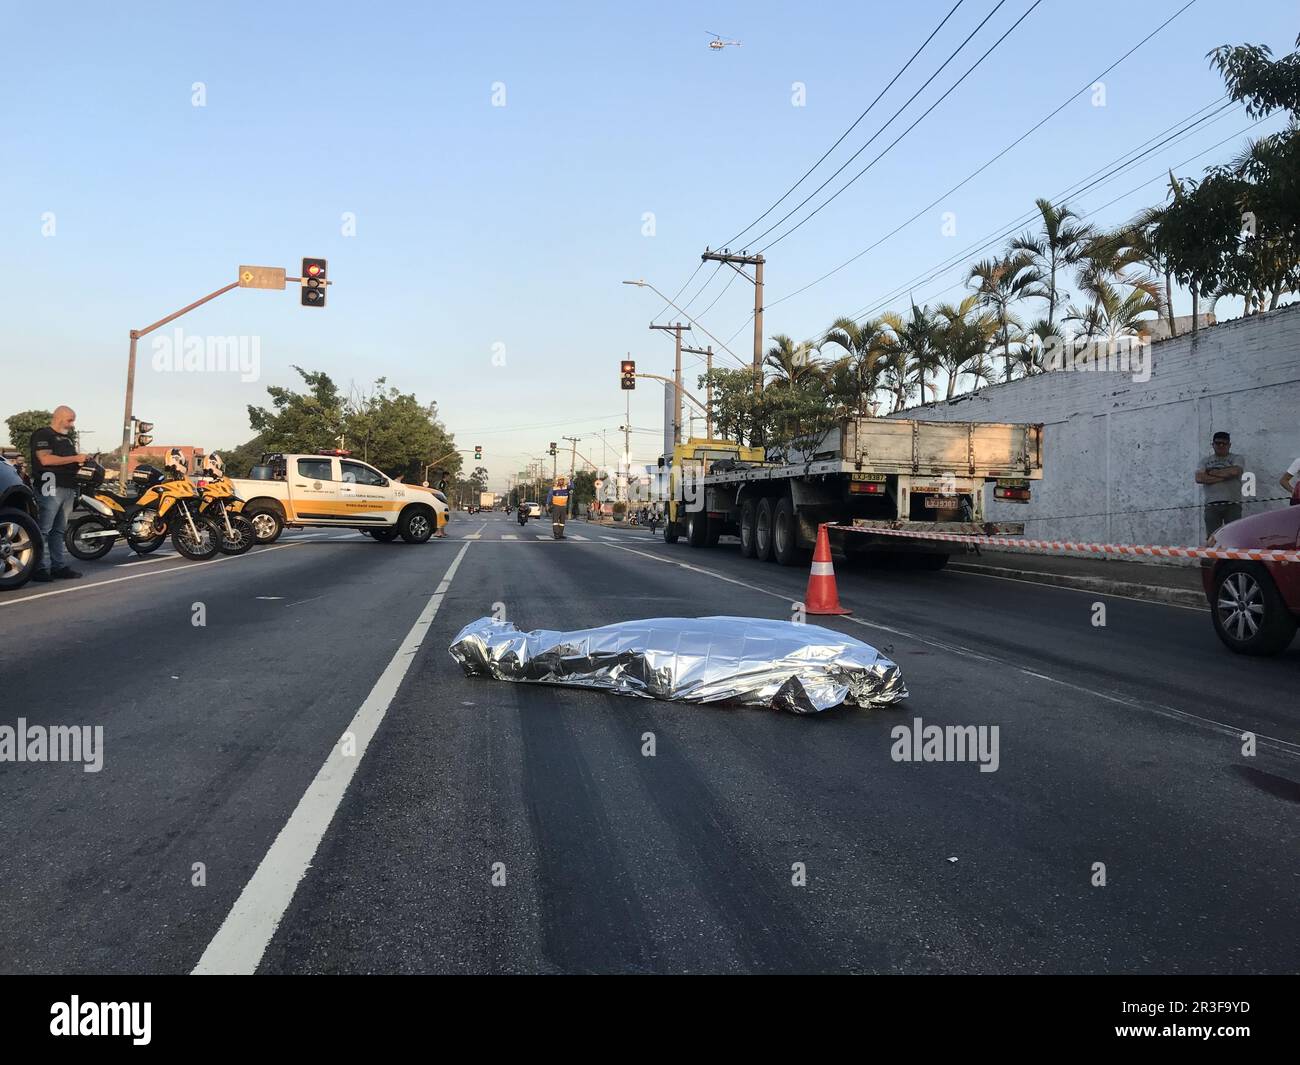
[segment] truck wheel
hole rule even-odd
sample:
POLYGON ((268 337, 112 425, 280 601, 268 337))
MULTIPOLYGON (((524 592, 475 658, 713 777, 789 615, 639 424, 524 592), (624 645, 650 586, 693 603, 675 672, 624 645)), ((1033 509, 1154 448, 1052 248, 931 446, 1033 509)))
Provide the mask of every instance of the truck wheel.
POLYGON ((434 530, 435 517, 427 508, 420 506, 409 508, 401 514, 398 525, 398 532, 407 543, 416 544, 423 544, 430 538, 434 530))
POLYGON ((773 499, 765 497, 758 502, 755 526, 755 557, 764 561, 771 561, 773 557, 773 499))
POLYGON ((797 521, 792 500, 788 497, 783 497, 777 502, 772 519, 772 558, 782 565, 788 566, 797 563, 799 554, 797 531, 797 521))
POLYGON ((706 546, 711 547, 715 547, 719 542, 722 531, 723 525, 720 520, 709 519, 707 523, 706 546))
POLYGON ((44 547, 38 523, 24 511, 15 507, 0 508, 0 591, 14 590, 26 584, 35 572, 42 556, 44 547))
POLYGON ((283 515, 277 506, 269 504, 250 504, 243 512, 253 525, 257 545, 268 545, 277 541, 284 529, 283 515))
POLYGON ((397 530, 393 528, 375 528, 363 530, 377 541, 386 543, 394 541, 399 534, 397 530))
POLYGON ((915 568, 928 571, 940 571, 947 566, 950 556, 946 554, 921 554, 914 556, 915 568))
POLYGON ((700 511, 690 513, 687 520, 687 536, 688 542, 692 548, 701 548, 707 546, 709 526, 709 521, 707 513, 700 511))
POLYGON ((1222 642, 1233 652, 1249 655, 1271 655, 1280 653, 1291 643, 1298 625, 1282 600, 1272 580, 1260 564, 1247 562, 1233 562, 1224 566, 1215 576, 1211 604, 1214 627, 1222 642))
POLYGON ((673 521, 669 520, 665 522, 663 537, 665 542, 669 544, 673 544, 679 539, 680 531, 678 527, 673 521))
POLYGON ((740 548, 742 556, 751 558, 755 556, 756 550, 755 538, 756 508, 754 499, 747 499, 742 502, 740 522, 740 548))

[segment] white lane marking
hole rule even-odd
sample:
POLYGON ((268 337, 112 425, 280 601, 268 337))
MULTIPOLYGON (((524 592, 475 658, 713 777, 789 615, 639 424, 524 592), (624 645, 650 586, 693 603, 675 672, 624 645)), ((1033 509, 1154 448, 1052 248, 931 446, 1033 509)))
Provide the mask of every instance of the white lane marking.
MULTIPOLYGON (((962 646, 932 639, 904 630, 850 616, 842 616, 842 620, 918 642, 963 657, 1017 670, 1029 676, 1116 704, 1132 710, 1146 711, 1202 727, 1221 734, 1238 738, 1245 729, 1168 706, 1101 691, 1028 670, 1009 660, 981 653, 962 646)), ((748 582, 729 577, 706 568, 678 562, 628 547, 615 546, 616 549, 713 577, 790 603, 791 597, 748 582)), ((1293 756, 1300 756, 1300 745, 1275 737, 1256 733, 1257 745, 1267 746, 1293 756)))
POLYGON ((164 553, 155 555, 138 557, 127 561, 115 563, 116 567, 128 566, 154 562, 173 560, 182 556, 175 553, 164 553))
POLYGON ((567 538, 575 541, 586 542, 590 538, 577 534, 569 534, 567 538))
POLYGON ((258 596, 254 599, 261 600, 265 600, 270 601, 283 599, 285 597, 279 596, 258 596))
POLYGON ((620 538, 601 535, 600 539, 604 541, 615 542, 619 542, 620 538))
POLYGON ((517 534, 503 534, 502 540, 509 541, 514 541, 518 539, 517 534))
POLYGON ((540 541, 544 541, 552 538, 540 533, 533 534, 535 539, 540 541))
POLYGON ((254 973, 342 800, 348 786, 428 632, 447 591, 470 544, 463 545, 431 597, 344 732, 355 736, 355 753, 345 757, 335 745, 194 968, 193 975, 254 973))
POLYGON ((15 599, 0 599, 0 608, 53 596, 78 591, 86 591, 113 584, 160 575, 192 572, 196 569, 222 563, 263 556, 268 553, 283 549, 298 547, 309 541, 305 538, 289 544, 278 544, 266 547, 237 556, 221 556, 202 562, 195 562, 169 570, 153 571, 48 591, 25 596, 15 599))

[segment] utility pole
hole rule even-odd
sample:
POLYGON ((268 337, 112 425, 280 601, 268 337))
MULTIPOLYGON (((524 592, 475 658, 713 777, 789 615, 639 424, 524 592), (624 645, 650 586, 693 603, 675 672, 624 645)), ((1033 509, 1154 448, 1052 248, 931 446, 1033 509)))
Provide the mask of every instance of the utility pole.
POLYGON ((576 497, 574 494, 574 479, 576 464, 576 443, 582 439, 581 437, 562 436, 563 439, 571 442, 571 462, 569 480, 569 486, 570 498, 572 502, 570 509, 576 516, 576 497))
POLYGON ((675 368, 674 372, 675 392, 674 417, 673 422, 675 446, 681 443, 681 414, 682 368, 681 360, 682 352, 682 331, 685 327, 679 322, 673 325, 650 325, 649 329, 675 332, 675 368))
POLYGON ((706 438, 713 439, 712 424, 712 387, 711 374, 713 366, 713 350, 711 344, 703 350, 689 347, 682 348, 682 352, 699 355, 704 355, 706 359, 706 438))
POLYGON ((762 255, 731 254, 727 248, 720 252, 707 250, 701 257, 705 261, 716 261, 728 263, 738 274, 755 285, 753 356, 753 367, 755 374, 755 395, 760 394, 762 389, 763 292, 764 288, 764 267, 765 261, 762 255), (753 265, 755 274, 752 278, 740 267, 744 265, 753 265))

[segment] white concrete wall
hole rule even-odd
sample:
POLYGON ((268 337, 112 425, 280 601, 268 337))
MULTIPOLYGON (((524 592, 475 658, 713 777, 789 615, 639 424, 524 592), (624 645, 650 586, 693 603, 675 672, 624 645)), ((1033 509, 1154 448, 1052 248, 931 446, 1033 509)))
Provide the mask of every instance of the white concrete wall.
MULTIPOLYGON (((914 407, 896 416, 905 418, 969 421, 1042 422, 1045 426, 1044 480, 1036 483, 1030 505, 994 503, 989 491, 987 513, 994 520, 1026 521, 1026 535, 1045 538, 1147 544, 1195 545, 1202 542, 1201 489, 1193 479, 1198 460, 1209 452, 1212 432, 1230 431, 1233 451, 1243 456, 1246 471, 1255 473, 1258 500, 1282 496, 1277 480, 1300 452, 1300 309, 1299 305, 1203 329, 1194 343, 1190 335, 1157 342, 1150 347, 1150 379, 1143 383, 1119 372, 1057 371, 986 388, 953 401, 914 407)), ((1284 502, 1247 502, 1243 514, 1288 505, 1284 502)))

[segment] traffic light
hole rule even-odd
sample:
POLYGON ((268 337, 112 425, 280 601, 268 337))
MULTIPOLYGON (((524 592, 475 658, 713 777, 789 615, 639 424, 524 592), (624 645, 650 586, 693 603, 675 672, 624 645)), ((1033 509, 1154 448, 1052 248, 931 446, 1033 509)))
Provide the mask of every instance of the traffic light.
POLYGON ((621 360, 621 388, 624 390, 635 390, 635 360, 621 360))
POLYGON ((146 447, 150 445, 153 439, 152 434, 153 424, 135 419, 135 433, 132 448, 146 447))
POLYGON ((482 446, 479 445, 475 445, 474 450, 474 461, 481 461, 482 457, 482 446))
POLYGON ((327 263, 325 259, 303 258, 301 276, 301 305, 313 307, 324 307, 326 300, 327 276, 327 263))
POLYGON ((556 442, 551 441, 549 447, 549 454, 554 457, 557 453, 557 446, 556 442))

